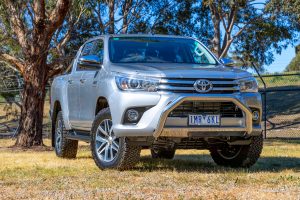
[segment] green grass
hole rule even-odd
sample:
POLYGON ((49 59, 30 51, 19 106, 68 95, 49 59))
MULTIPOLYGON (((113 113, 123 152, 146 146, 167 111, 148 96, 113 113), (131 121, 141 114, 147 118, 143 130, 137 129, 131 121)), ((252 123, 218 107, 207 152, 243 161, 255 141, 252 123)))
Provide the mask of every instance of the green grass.
MULTIPOLYGON (((278 87, 295 87, 300 87, 300 75, 293 75, 291 76, 281 76, 267 77, 263 77, 264 82, 265 81, 267 88, 278 87)), ((263 85, 261 79, 258 77, 256 77, 257 80, 259 84, 260 88, 263 88, 263 85)), ((286 74, 300 74, 300 72, 292 72, 290 73, 283 73, 286 74)))
MULTIPOLYGON (((300 141, 285 142, 277 141, 267 141, 261 158, 256 165, 249 169, 233 169, 216 166, 211 159, 207 151, 185 150, 178 150, 174 160, 154 160, 149 157, 149 150, 143 150, 141 160, 133 170, 120 172, 113 170, 102 171, 97 168, 91 157, 88 145, 81 146, 77 158, 73 160, 58 159, 53 151, 44 151, 40 152, 19 150, 13 151, 6 147, 12 145, 14 141, 10 140, 0 140, 0 157, 1 161, 0 170, 0 199, 17 199, 21 198, 34 199, 59 199, 63 198, 86 199, 110 199, 114 198, 125 199, 142 199, 146 198, 161 199, 266 199, 300 199, 300 141)), ((50 144, 47 139, 46 144, 50 144)))

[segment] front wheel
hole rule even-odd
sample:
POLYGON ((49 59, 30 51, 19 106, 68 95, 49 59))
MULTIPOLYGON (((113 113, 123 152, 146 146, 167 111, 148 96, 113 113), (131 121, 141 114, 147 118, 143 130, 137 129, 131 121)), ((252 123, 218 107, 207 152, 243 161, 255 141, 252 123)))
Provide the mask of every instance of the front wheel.
POLYGON ((223 146, 213 147, 210 149, 210 153, 212 157, 216 164, 223 166, 236 167, 249 167, 255 164, 258 159, 259 158, 263 148, 263 136, 261 135, 259 136, 253 136, 249 145, 237 145, 231 146, 227 145, 223 146))
POLYGON ((92 129, 91 148, 93 158, 97 166, 101 169, 112 168, 120 170, 126 170, 131 168, 135 166, 135 164, 139 161, 141 148, 140 146, 136 146, 129 143, 127 137, 116 137, 113 131, 113 125, 111 116, 109 108, 105 108, 100 111, 96 116, 93 125, 92 129))

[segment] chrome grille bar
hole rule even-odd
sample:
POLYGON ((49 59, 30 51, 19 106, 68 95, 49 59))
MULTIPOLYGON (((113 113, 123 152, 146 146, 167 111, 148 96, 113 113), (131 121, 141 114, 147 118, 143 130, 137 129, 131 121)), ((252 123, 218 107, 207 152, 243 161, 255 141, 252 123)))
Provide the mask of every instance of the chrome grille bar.
MULTIPOLYGON (((163 91, 179 93, 197 93, 197 92, 194 87, 194 83, 199 79, 183 78, 182 79, 176 78, 165 79, 167 78, 161 80, 159 85, 158 88, 159 91, 163 91)), ((239 86, 237 81, 233 79, 206 79, 211 82, 213 86, 212 90, 207 93, 234 93, 239 91, 239 86)))
MULTIPOLYGON (((184 80, 174 80, 162 79, 160 82, 160 83, 165 84, 194 84, 196 80, 194 81, 186 80, 182 79, 184 80)), ((213 85, 214 84, 239 84, 235 81, 211 81, 213 85)))
MULTIPOLYGON (((193 87, 177 87, 166 85, 161 85, 157 88, 163 90, 170 90, 168 91, 172 90, 170 91, 175 90, 189 90, 193 91, 196 89, 193 87)), ((213 90, 218 91, 223 91, 228 90, 237 91, 240 89, 237 86, 235 87, 213 87, 212 91, 213 90)))

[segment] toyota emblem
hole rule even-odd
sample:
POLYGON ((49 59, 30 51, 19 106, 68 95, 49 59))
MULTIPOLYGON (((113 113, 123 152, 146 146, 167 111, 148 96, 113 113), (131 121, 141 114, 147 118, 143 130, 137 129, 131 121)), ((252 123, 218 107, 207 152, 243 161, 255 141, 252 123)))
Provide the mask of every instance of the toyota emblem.
POLYGON ((212 83, 208 80, 204 79, 200 79, 198 80, 194 83, 194 87, 197 92, 201 93, 205 93, 211 91, 213 87, 212 83))

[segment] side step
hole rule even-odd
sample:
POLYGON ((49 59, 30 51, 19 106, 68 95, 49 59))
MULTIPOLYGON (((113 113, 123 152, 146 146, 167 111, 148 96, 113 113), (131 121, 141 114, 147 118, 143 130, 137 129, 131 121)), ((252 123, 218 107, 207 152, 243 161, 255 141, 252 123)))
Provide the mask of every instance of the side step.
POLYGON ((90 132, 78 130, 71 130, 73 131, 69 131, 69 132, 66 136, 67 139, 73 140, 77 140, 86 142, 90 142, 91 140, 90 132))

